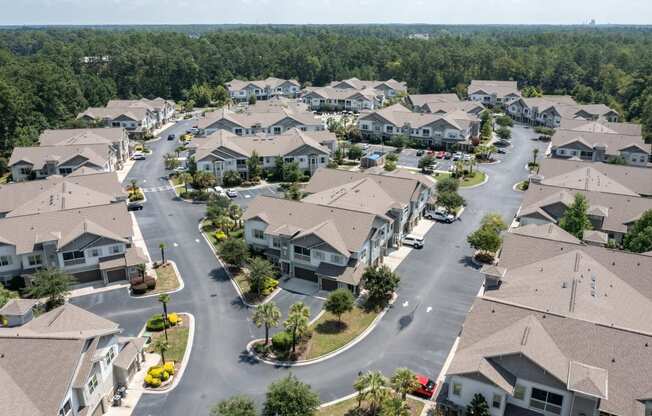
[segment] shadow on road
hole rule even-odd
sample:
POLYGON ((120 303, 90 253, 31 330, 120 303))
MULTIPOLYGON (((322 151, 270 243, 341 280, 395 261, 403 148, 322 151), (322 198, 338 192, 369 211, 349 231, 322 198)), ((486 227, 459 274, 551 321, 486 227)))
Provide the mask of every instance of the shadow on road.
POLYGON ((417 304, 411 312, 399 318, 398 325, 398 330, 399 332, 405 329, 406 328, 413 322, 415 313, 419 306, 419 304, 417 304))

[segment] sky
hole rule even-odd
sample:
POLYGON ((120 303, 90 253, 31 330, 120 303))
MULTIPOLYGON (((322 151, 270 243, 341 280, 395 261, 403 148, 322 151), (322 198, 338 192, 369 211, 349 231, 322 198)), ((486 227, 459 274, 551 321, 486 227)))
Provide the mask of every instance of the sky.
POLYGON ((455 24, 583 24, 594 18, 598 24, 652 24, 652 0, 399 0, 0 0, 0 25, 92 24, 202 24, 243 23, 257 24, 270 23, 284 24, 407 23, 455 24))

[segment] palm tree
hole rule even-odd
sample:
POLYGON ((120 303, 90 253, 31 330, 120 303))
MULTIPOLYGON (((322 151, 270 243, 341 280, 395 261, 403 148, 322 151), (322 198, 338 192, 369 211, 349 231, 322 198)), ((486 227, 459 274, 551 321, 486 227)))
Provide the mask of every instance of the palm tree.
POLYGON ((223 215, 218 217, 213 221, 213 223, 216 227, 222 231, 224 231, 227 236, 229 235, 229 232, 234 223, 232 219, 227 216, 223 215))
POLYGON ((163 364, 164 362, 165 364, 165 352, 169 350, 170 347, 167 341, 160 337, 158 337, 154 342, 153 349, 160 352, 163 364))
POLYGON ((167 309, 167 305, 171 300, 171 298, 169 294, 162 294, 158 296, 158 301, 162 304, 163 308, 164 333, 165 335, 166 341, 168 341, 167 326, 168 320, 167 318, 168 314, 167 309))
POLYGON ((160 252, 161 250, 162 264, 164 264, 166 263, 165 256, 165 251, 166 247, 165 243, 160 243, 159 246, 160 252))
POLYGON ((284 324, 286 330, 290 331, 292 338, 292 353, 295 352, 297 337, 302 335, 307 330, 308 326, 310 312, 308 307, 302 302, 297 302, 291 306, 287 319, 284 324))
POLYGON ((269 302, 257 306, 253 314, 252 319, 255 325, 260 328, 261 326, 265 326, 265 345, 269 344, 269 331, 270 327, 277 327, 281 318, 281 312, 274 302, 269 302))
POLYGON ((533 165, 536 165, 537 155, 538 157, 539 150, 538 148, 534 148, 532 151, 533 161, 533 165))
POLYGON ((136 265, 136 269, 138 272, 141 278, 142 283, 143 282, 145 281, 146 265, 143 263, 141 263, 136 265))
POLYGON ((366 388, 366 380, 362 373, 360 372, 353 385, 353 386, 355 390, 358 394, 357 399, 357 408, 361 408, 362 401, 364 398, 364 391, 366 388))
POLYGON ((131 179, 130 182, 130 188, 133 193, 135 193, 138 189, 138 183, 136 179, 131 179))
POLYGON ((397 396, 393 396, 388 398, 383 402, 381 411, 381 415, 386 416, 410 416, 410 409, 406 401, 397 396))
POLYGON ((379 371, 372 371, 374 372, 369 372, 363 375, 359 378, 360 384, 364 385, 363 398, 365 400, 369 403, 369 408, 371 415, 375 415, 383 402, 387 398, 388 392, 386 389, 388 382, 387 378, 379 371))
POLYGON ((193 178, 191 174, 187 172, 182 172, 178 177, 179 181, 183 182, 185 191, 187 194, 188 190, 188 184, 192 182, 193 178))
POLYGON ((419 386, 418 381, 415 374, 411 370, 407 368, 397 368, 394 372, 391 378, 391 384, 393 389, 400 394, 402 400, 405 401, 408 392, 415 390, 419 386))
POLYGON ((231 204, 228 209, 228 214, 231 219, 235 222, 235 226, 239 228, 239 222, 243 214, 242 210, 240 206, 236 204, 231 204))
POLYGON ((267 280, 275 277, 275 269, 273 264, 267 260, 259 257, 253 257, 249 263, 249 275, 248 277, 251 289, 253 291, 260 296, 267 280))

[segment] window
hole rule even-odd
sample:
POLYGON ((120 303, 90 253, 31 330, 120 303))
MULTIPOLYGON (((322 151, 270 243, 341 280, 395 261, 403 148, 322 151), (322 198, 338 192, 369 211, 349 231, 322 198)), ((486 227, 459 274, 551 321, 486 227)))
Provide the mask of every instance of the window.
POLYGON ((264 240, 265 238, 264 233, 262 230, 254 229, 253 232, 253 236, 254 238, 264 240))
POLYGON ((492 407, 495 408, 499 409, 501 407, 502 399, 502 395, 497 394, 493 394, 492 403, 492 407))
POLYGON ((66 175, 72 173, 72 168, 59 168, 59 173, 62 175, 66 175))
POLYGON ((64 261, 68 261, 78 259, 83 259, 84 257, 84 252, 82 251, 73 251, 69 252, 64 252, 62 256, 64 261))
POLYGON ((273 238, 272 241, 272 246, 275 248, 280 248, 280 242, 279 238, 273 238))
POLYGON ((276 136, 277 135, 281 134, 282 130, 282 128, 280 127, 275 127, 273 128, 273 132, 276 136))
POLYGON ((93 393, 96 388, 98 384, 96 374, 93 374, 93 375, 89 381, 87 387, 88 385, 88 390, 90 394, 94 394, 93 393))
POLYGON ((422 135, 425 136, 430 136, 430 129, 422 129, 422 135))
POLYGON ((42 260, 41 255, 39 254, 35 254, 33 255, 29 255, 28 258, 28 262, 29 266, 37 266, 41 264, 42 260))
POLYGON ((110 253, 113 254, 118 254, 122 252, 123 251, 123 247, 120 245, 114 245, 110 247, 110 253))
POLYGON ((305 132, 306 130, 307 132, 307 128, 302 126, 301 128, 300 126, 300 130, 305 132))
POLYGON ((60 410, 58 414, 60 416, 65 416, 69 414, 71 410, 71 404, 70 400, 67 400, 66 402, 60 410))
POLYGON ((324 260, 324 253, 319 251, 314 251, 313 254, 315 259, 320 260, 324 260))
POLYGON ((94 248, 89 251, 89 256, 92 257, 100 257, 102 253, 101 249, 97 248, 94 248))
POLYGON ((284 162, 287 163, 291 163, 295 160, 294 159, 293 157, 286 157, 285 159, 284 157, 284 162))
POLYGON ((10 265, 13 263, 12 258, 11 256, 0 256, 0 267, 2 267, 10 265))
POLYGON ((341 256, 337 254, 331 254, 330 259, 332 263, 340 264, 342 261, 342 256, 341 256))
POLYGON ((112 127, 121 127, 121 123, 119 122, 112 122, 112 127))
POLYGON ((304 247, 296 246, 295 244, 294 249, 294 253, 296 254, 305 256, 310 257, 310 249, 304 247))
POLYGON ((388 133, 392 133, 393 131, 393 126, 388 126, 387 125, 386 130, 388 133))
POLYGON ((530 407, 531 407, 551 413, 557 414, 561 414, 561 412, 563 401, 563 396, 555 393, 550 392, 536 388, 532 388, 531 396, 530 401, 530 407))
POLYGON ((20 168, 20 170, 19 170, 21 175, 29 175, 32 171, 32 169, 28 167, 22 167, 24 168, 20 168))
POLYGON ((321 158, 320 156, 320 163, 322 163, 322 164, 326 163, 326 159, 323 155, 321 158))
POLYGON ((234 131, 235 134, 238 135, 242 135, 243 131, 242 128, 236 128, 234 131))
POLYGON ((362 130, 369 130, 369 128, 368 124, 362 124, 361 127, 362 130))
POLYGON ((460 383, 453 383, 452 394, 456 396, 461 396, 462 388, 462 384, 460 383))
POLYGON ((111 346, 107 352, 105 356, 105 361, 107 366, 112 362, 115 355, 114 349, 111 346))
POLYGON ((360 261, 364 261, 366 259, 367 251, 366 249, 360 252, 360 257, 359 255, 360 261))
POLYGON ((517 384, 514 389, 513 396, 516 399, 520 400, 524 400, 526 391, 526 388, 522 385, 517 384))

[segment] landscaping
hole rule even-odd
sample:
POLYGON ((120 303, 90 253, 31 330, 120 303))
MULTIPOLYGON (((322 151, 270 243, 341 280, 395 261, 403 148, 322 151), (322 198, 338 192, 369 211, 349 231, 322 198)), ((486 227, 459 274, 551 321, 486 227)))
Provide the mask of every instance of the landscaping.
POLYGON ((154 265, 154 270, 156 274, 156 280, 152 279, 145 279, 144 281, 145 285, 143 287, 142 283, 137 283, 132 285, 132 294, 137 296, 140 295, 145 295, 158 294, 173 291, 180 287, 180 283, 175 268, 171 263, 167 262, 163 264, 158 263, 154 265), (154 280, 153 284, 147 284, 150 280, 154 280))
POLYGON ((485 181, 486 175, 485 173, 477 170, 472 173, 468 175, 463 176, 460 180, 460 187, 469 187, 481 184, 485 181))
MULTIPOLYGON (((358 397, 354 397, 329 406, 319 408, 317 412, 317 416, 363 416, 367 414, 369 405, 368 401, 362 401, 358 407, 358 397)), ((409 409, 409 416, 419 416, 423 410, 425 404, 421 401, 410 398, 407 398, 407 405, 409 409)))
POLYGON ((187 315, 183 314, 169 313, 167 323, 167 341, 163 327, 165 326, 161 314, 156 314, 147 321, 146 329, 151 332, 151 341, 147 348, 147 352, 161 354, 161 350, 157 346, 158 341, 167 342, 167 346, 163 354, 166 362, 172 361, 178 366, 182 361, 187 345, 190 330, 189 325, 189 319, 187 315))
POLYGON ((526 191, 529 187, 529 180, 525 180, 520 182, 516 185, 516 189, 520 191, 526 191))

